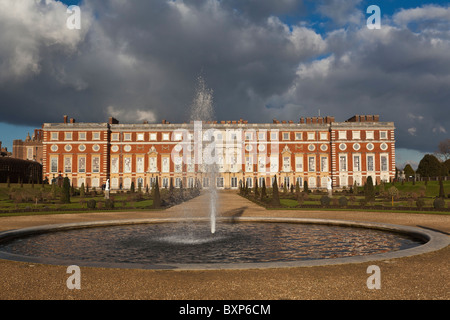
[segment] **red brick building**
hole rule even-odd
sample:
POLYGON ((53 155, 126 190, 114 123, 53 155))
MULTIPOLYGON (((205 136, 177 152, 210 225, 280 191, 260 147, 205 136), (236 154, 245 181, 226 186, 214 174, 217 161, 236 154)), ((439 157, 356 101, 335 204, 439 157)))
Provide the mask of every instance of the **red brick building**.
POLYGON ((43 162, 43 129, 36 129, 31 137, 29 132, 25 140, 13 140, 13 157, 19 159, 39 162, 41 165, 43 162))
POLYGON ((395 177, 395 128, 393 122, 379 122, 379 116, 361 116, 357 115, 343 122, 336 122, 334 117, 301 118, 298 122, 274 120, 270 123, 258 124, 245 121, 219 121, 172 124, 164 120, 159 124, 121 124, 113 117, 106 123, 79 123, 65 116, 63 123, 43 124, 43 154, 44 176, 51 180, 60 175, 69 177, 73 185, 77 187, 84 183, 92 187, 101 187, 109 178, 111 189, 129 189, 133 181, 136 186, 151 187, 157 178, 160 186, 167 187, 171 178, 176 187, 182 185, 188 187, 199 181, 205 188, 214 183, 220 188, 238 188, 240 182, 246 181, 251 188, 256 178, 260 186, 264 180, 267 186, 271 185, 275 175, 280 186, 288 186, 307 181, 309 188, 326 188, 328 178, 332 179, 333 188, 341 188, 364 184, 369 175, 376 181, 388 181, 395 177), (215 164, 218 174, 212 182, 205 162, 208 158, 215 164))

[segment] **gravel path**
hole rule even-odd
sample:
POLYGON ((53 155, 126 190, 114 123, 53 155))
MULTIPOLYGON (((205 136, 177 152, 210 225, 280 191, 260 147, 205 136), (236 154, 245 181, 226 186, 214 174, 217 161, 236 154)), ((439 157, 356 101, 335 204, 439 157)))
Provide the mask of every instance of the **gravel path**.
MULTIPOLYGON (((65 284, 69 276, 66 267, 15 262, 0 260, 0 299, 85 299, 116 299, 179 300, 189 299, 216 300, 329 299, 437 299, 448 300, 450 296, 449 274, 450 246, 438 251, 411 257, 376 262, 381 271, 381 290, 368 290, 366 283, 368 278, 367 267, 373 263, 362 263, 342 265, 276 269, 185 271, 108 269, 81 267, 81 290, 69 290, 65 284)), ((425 227, 450 233, 450 216, 446 215, 327 211, 265 210, 231 192, 221 193, 220 215, 228 216, 292 217, 368 221, 425 227)), ((116 213, 93 213, 14 217, 0 217, 0 231, 48 224, 107 220, 193 216, 207 216, 206 210, 198 210, 204 198, 200 197, 182 205, 163 211, 116 213)))

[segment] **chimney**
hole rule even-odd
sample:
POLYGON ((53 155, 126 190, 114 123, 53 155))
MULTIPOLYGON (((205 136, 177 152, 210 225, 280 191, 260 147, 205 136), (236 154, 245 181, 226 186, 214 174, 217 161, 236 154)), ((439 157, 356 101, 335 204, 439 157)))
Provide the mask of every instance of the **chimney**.
POLYGON ((109 117, 109 124, 119 124, 119 121, 113 117, 109 117))
POLYGON ((379 122, 379 115, 374 115, 373 118, 374 118, 373 121, 375 122, 379 122))
POLYGON ((304 124, 305 122, 305 120, 302 116, 300 119, 300 124, 304 124))
POLYGON ((366 117, 366 121, 371 122, 373 122, 373 116, 371 115, 367 115, 366 117))
POLYGON ((64 115, 64 124, 67 124, 68 122, 68 116, 66 115, 64 115))
POLYGON ((70 118, 70 123, 73 124, 76 122, 74 118, 70 118))

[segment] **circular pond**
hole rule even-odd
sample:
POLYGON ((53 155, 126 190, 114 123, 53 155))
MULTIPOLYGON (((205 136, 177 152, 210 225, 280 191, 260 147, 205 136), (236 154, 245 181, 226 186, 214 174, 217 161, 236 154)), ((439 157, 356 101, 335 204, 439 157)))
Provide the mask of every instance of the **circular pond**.
POLYGON ((284 221, 252 221, 240 222, 224 221, 218 224, 216 232, 212 235, 208 221, 192 221, 188 220, 150 223, 126 222, 85 225, 53 226, 43 230, 35 229, 24 232, 20 235, 3 234, 3 241, 0 241, 0 258, 4 257, 19 260, 49 263, 58 263, 101 266, 117 266, 155 268, 153 267, 170 268, 204 266, 220 268, 224 266, 259 266, 269 263, 281 265, 306 261, 336 260, 352 257, 364 257, 403 251, 422 246, 427 240, 417 234, 356 225, 348 225, 324 223, 299 223, 295 219, 284 221))

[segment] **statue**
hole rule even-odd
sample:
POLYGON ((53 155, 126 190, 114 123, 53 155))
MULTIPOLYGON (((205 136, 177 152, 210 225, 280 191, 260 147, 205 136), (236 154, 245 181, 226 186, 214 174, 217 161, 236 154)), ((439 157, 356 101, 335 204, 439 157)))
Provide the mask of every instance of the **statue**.
POLYGON ((327 186, 328 196, 331 197, 332 197, 332 179, 329 177, 327 177, 327 186))
POLYGON ((110 187, 110 183, 108 178, 106 183, 105 190, 105 199, 109 199, 110 187))

